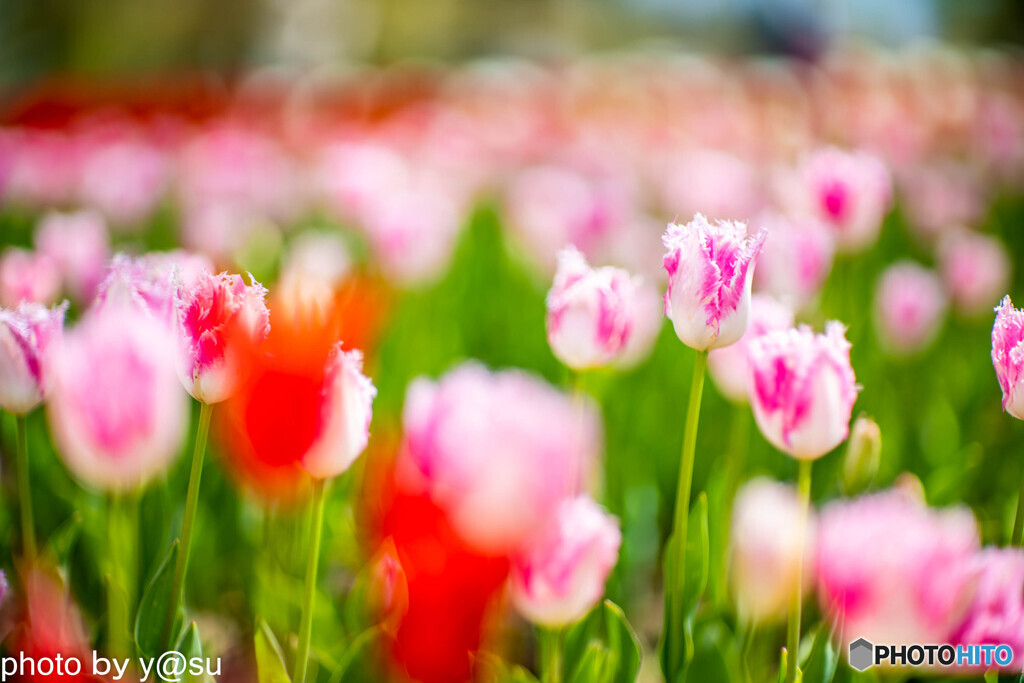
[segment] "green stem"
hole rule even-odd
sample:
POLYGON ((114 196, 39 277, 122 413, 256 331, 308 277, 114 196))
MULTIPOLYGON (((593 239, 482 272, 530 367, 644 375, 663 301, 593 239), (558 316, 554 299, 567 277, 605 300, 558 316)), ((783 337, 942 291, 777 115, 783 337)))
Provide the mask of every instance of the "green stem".
POLYGON ((1024 537, 1024 475, 1022 475, 1013 529, 1012 534, 1012 546, 1020 546, 1024 537))
POLYGON ((187 493, 180 545, 176 560, 171 591, 171 597, 164 625, 164 641, 169 645, 173 644, 169 641, 174 635, 171 630, 178 607, 183 604, 186 577, 190 555, 192 538, 198 503, 198 497, 212 411, 212 405, 201 403, 199 419, 187 493))
POLYGON ((108 521, 108 544, 110 551, 109 583, 107 588, 108 608, 108 644, 111 654, 116 657, 126 657, 129 653, 130 633, 129 622, 134 603, 134 589, 137 561, 136 554, 137 522, 133 501, 129 498, 112 495, 108 497, 107 517, 108 521))
POLYGON ((18 492, 21 511, 22 538, 26 559, 33 560, 37 554, 37 547, 34 529, 33 510, 32 506, 27 445, 27 434, 26 415, 16 415, 17 429, 17 470, 19 491, 18 492))
POLYGON ((787 666, 786 683, 795 683, 797 672, 801 622, 801 607, 803 576, 802 578, 805 533, 810 497, 812 460, 799 460, 798 484, 800 504, 800 550, 798 554, 797 563, 796 583, 791 594, 787 636, 787 666))
POLYGON ((683 585, 685 573, 685 560, 689 505, 695 456, 696 440, 708 351, 698 351, 695 360, 686 416, 684 437, 676 498, 673 533, 674 576, 666 577, 666 589, 669 593, 668 603, 669 607, 666 617, 674 627, 672 632, 678 636, 665 644, 669 648, 669 662, 671 671, 678 672, 682 664, 677 647, 684 617, 682 613, 683 585))
POLYGON ((325 481, 321 479, 313 479, 308 556, 307 560, 302 615, 293 683, 304 683, 307 669, 315 604, 317 573, 322 536, 325 501, 325 481))
POLYGON ((540 627, 539 636, 541 655, 541 683, 561 683, 563 668, 563 630, 559 628, 550 628, 540 627))

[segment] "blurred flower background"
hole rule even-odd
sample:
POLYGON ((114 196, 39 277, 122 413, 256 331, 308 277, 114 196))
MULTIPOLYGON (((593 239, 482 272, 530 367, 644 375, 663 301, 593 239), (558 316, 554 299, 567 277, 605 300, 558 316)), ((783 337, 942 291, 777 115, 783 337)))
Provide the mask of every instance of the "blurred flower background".
POLYGON ((798 661, 805 680, 875 680, 836 661, 854 638, 897 643, 1011 643, 1024 658, 1024 550, 996 547, 1019 541, 1018 485, 1024 465, 1024 426, 1019 424, 1020 314, 1006 301, 995 334, 993 308, 1024 291, 1024 5, 1014 0, 944 1, 670 0, 238 0, 0 2, 0 570, 0 634, 5 654, 154 654, 170 646, 221 659, 220 682, 661 680, 688 671, 691 681, 768 680, 785 673, 786 613, 804 595, 798 661), (680 443, 697 431, 686 407, 696 395, 701 427, 679 509, 680 443), (682 513, 686 579, 672 572, 682 513), (812 511, 801 506, 796 480, 810 487, 812 511))

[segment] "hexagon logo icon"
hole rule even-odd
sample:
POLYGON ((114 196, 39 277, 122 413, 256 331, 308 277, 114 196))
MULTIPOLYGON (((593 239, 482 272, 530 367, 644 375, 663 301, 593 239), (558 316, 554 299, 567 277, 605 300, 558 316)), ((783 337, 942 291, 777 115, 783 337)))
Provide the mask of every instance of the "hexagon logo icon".
POLYGON ((862 672, 873 665, 873 644, 862 637, 850 643, 849 648, 849 664, 855 669, 862 672))

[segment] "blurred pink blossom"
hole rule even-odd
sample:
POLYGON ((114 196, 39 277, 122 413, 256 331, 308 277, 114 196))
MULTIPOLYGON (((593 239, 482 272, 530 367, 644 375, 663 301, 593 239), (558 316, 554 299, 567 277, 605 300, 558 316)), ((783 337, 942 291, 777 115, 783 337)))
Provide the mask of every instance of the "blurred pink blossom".
POLYGON ((583 496, 561 503, 544 529, 513 559, 509 582, 512 603, 519 613, 534 623, 553 628, 565 626, 581 619, 596 605, 603 595, 607 578, 617 561, 622 538, 616 519, 607 513, 590 498, 583 496))
POLYGON ((896 355, 909 355, 924 349, 932 343, 941 330, 948 304, 947 297, 938 274, 912 261, 901 261, 887 268, 879 278, 875 292, 874 309, 875 329, 883 348, 896 355))
POLYGON ((951 643, 973 645, 992 645, 1009 644, 1015 654, 1024 652, 1024 551, 1017 548, 986 548, 977 555, 975 560, 979 574, 978 584, 965 619, 951 643))
POLYGON ((595 465, 599 452, 600 424, 594 405, 576 402, 538 378, 521 371, 492 372, 473 362, 457 367, 437 381, 417 379, 408 388, 403 416, 404 442, 398 473, 412 486, 427 493, 447 512, 456 531, 470 544, 482 551, 503 554, 517 549, 552 519, 561 502, 582 492, 595 465))
POLYGON ((1011 259, 1004 245, 998 238, 964 230, 956 230, 946 235, 939 244, 939 263, 941 275, 955 307, 961 313, 968 316, 976 316, 988 311, 997 304, 1009 286, 1012 267, 1011 259))
POLYGON ((157 147, 138 140, 122 139, 97 146, 85 156, 78 192, 80 201, 85 205, 99 211, 118 226, 135 227, 153 212, 168 186, 170 173, 169 162, 166 153, 157 147))
POLYGON ((23 302, 16 309, 10 310, 0 308, 0 407, 16 415, 25 415, 41 403, 46 397, 52 385, 52 354, 61 337, 67 305, 47 308, 39 304, 23 302))
POLYGON ((848 437, 853 405, 859 390, 850 361, 850 346, 841 323, 831 320, 822 334, 816 334, 807 326, 786 330, 768 332, 751 340, 748 345, 748 361, 750 365, 748 392, 756 421, 764 437, 777 448, 798 459, 817 459, 832 450, 848 437))
POLYGON ((37 226, 34 239, 37 250, 46 255, 57 265, 64 283, 65 290, 78 302, 87 302, 91 300, 104 276, 110 249, 107 227, 103 217, 92 211, 80 211, 71 213, 50 212, 43 217, 37 226))
POLYGON ((56 300, 60 291, 60 273, 55 262, 45 254, 10 246, 0 254, 0 305, 11 308, 22 302, 49 304, 56 300))
POLYGON ((789 303, 802 310, 818 295, 832 268, 835 249, 835 239, 822 222, 808 215, 788 216, 777 213, 764 213, 758 221, 768 232, 769 236, 766 240, 754 276, 754 287, 789 303))
POLYGON ((751 286, 755 263, 767 235, 763 230, 754 236, 748 236, 746 224, 738 222, 719 221, 712 226, 702 214, 698 214, 686 225, 670 224, 662 239, 667 250, 662 263, 668 275, 668 287, 664 298, 666 316, 670 318, 679 339, 694 349, 703 350, 727 346, 738 341, 746 329, 750 306, 751 286))
POLYGON ((731 220, 746 220, 758 210, 763 202, 760 177, 755 166, 741 158, 725 152, 707 149, 698 149, 672 155, 669 165, 659 176, 663 182, 660 189, 662 206, 669 215, 689 216, 699 212, 731 220))

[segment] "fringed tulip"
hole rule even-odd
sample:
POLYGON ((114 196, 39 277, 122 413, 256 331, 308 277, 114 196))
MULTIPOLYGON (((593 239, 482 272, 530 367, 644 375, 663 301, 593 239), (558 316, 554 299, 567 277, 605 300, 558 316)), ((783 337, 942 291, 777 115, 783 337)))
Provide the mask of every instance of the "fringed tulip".
POLYGON ((106 270, 110 247, 107 226, 101 215, 90 210, 72 213, 50 213, 44 216, 38 225, 34 239, 37 250, 46 255, 55 263, 63 281, 65 290, 75 301, 88 302, 93 298, 106 270))
POLYGON ((939 244, 939 262, 941 275, 957 311, 967 316, 977 316, 995 306, 1009 285, 1012 268, 1011 260, 1005 246, 998 238, 964 230, 958 230, 947 235, 939 244))
POLYGON ((813 584, 813 573, 801 568, 801 556, 807 568, 813 555, 813 522, 808 522, 806 535, 800 534, 802 512, 798 493, 794 487, 759 477, 748 482, 737 492, 733 508, 729 549, 729 576, 739 615, 743 621, 753 623, 771 622, 784 618, 794 591, 806 592, 813 584))
POLYGON ((150 317, 173 329, 175 321, 175 289, 173 264, 144 257, 133 257, 120 252, 112 260, 106 275, 98 288, 94 308, 100 310, 107 308, 131 308, 150 317))
POLYGON ((1005 411, 1019 419, 1024 419, 1024 311, 1014 308, 1010 297, 1006 296, 995 310, 997 313, 991 336, 992 345, 991 354, 993 364, 1002 393, 1002 406, 1005 411))
POLYGON ((890 266, 881 276, 876 289, 874 305, 875 328, 883 348, 895 355, 911 355, 928 347, 940 331, 947 308, 947 298, 940 279, 935 273, 915 263, 907 261, 890 266))
POLYGON ((794 312, 790 307, 765 294, 754 294, 751 299, 750 318, 746 331, 737 343, 726 347, 712 350, 708 356, 708 370, 718 389, 726 398, 735 403, 747 403, 747 397, 749 368, 747 358, 749 342, 754 339, 770 331, 790 329, 794 323, 794 312))
POLYGON ((312 476, 319 479, 327 479, 341 474, 346 471, 367 446, 372 415, 372 404, 377 392, 373 382, 362 373, 362 353, 356 350, 345 352, 338 343, 332 351, 326 365, 322 397, 319 434, 302 458, 302 466, 312 476))
POLYGON ((826 505, 819 517, 816 557, 818 594, 822 613, 832 621, 846 644, 858 638, 885 644, 949 643, 971 604, 975 583, 975 558, 979 543, 975 520, 966 506, 932 511, 921 502, 895 490, 826 505))
POLYGON ((25 415, 41 403, 46 397, 52 385, 52 353, 62 334, 66 305, 50 308, 37 304, 23 303, 13 310, 0 309, 0 407, 16 415, 25 415))
POLYGON ((987 548, 979 553, 975 560, 979 574, 976 589, 965 618, 952 642, 965 645, 1010 645, 1015 655, 1015 661, 1024 650, 1024 551, 1014 548, 987 548))
POLYGON ((566 626, 582 618, 603 596, 607 578, 617 561, 622 538, 617 521, 588 497, 581 497, 561 503, 546 529, 527 544, 525 548, 512 562, 510 584, 512 602, 520 614, 536 624, 552 628, 566 626))
POLYGON ((251 284, 247 286, 240 275, 224 273, 217 275, 203 273, 190 285, 179 285, 175 297, 178 328, 181 349, 178 358, 178 374, 186 390, 198 401, 208 404, 218 403, 233 394, 247 377, 256 348, 266 337, 269 331, 269 315, 265 302, 266 289, 250 276, 251 284))
POLYGON ((55 356, 55 382, 48 406, 50 423, 58 449, 69 469, 83 482, 101 490, 121 491, 139 486, 164 470, 179 451, 187 418, 185 396, 174 369, 175 345, 170 329, 157 320, 130 306, 107 305, 86 315, 65 337, 55 356))
POLYGON ((436 382, 425 379, 414 380, 407 393, 403 417, 405 440, 399 472, 411 486, 427 493, 448 512, 455 530, 474 547, 493 553, 511 552, 544 527, 564 499, 580 493, 597 457, 600 422, 592 405, 585 403, 581 405, 537 378, 519 371, 492 372, 473 362, 456 368, 436 382))
POLYGON ((744 223, 721 221, 713 225, 700 213, 691 222, 685 225, 670 224, 663 238, 666 249, 663 264, 668 276, 668 287, 665 297, 665 313, 672 321, 677 335, 682 342, 699 351, 723 347, 738 341, 745 331, 749 314, 751 285, 755 262, 765 239, 764 231, 749 237, 744 223))
POLYGON ((55 262, 45 254, 17 248, 7 248, 0 256, 0 306, 14 307, 23 302, 37 303, 47 305, 53 303, 57 298, 60 291, 60 273, 55 262))
POLYGON ((572 246, 558 253, 558 267, 553 286, 547 296, 547 330, 549 343, 556 357, 567 366, 575 370, 582 370, 602 366, 614 360, 628 342, 632 326, 632 313, 629 309, 636 283, 626 270, 609 267, 595 269, 590 267, 581 253, 572 246))
POLYGON ((800 206, 832 228, 840 249, 849 252, 861 251, 875 242, 892 202, 892 183, 889 172, 881 160, 865 152, 845 152, 831 147, 816 152, 804 161, 801 170, 802 189, 805 194, 800 206))
POLYGON ((755 339, 749 345, 748 359, 751 371, 748 377, 750 398, 756 422, 767 440, 781 450, 797 459, 812 460, 819 458, 839 445, 848 435, 852 409, 858 393, 858 388, 849 357, 850 345, 841 324, 835 321, 827 323, 825 334, 815 334, 808 326, 782 331, 770 332, 755 339))

